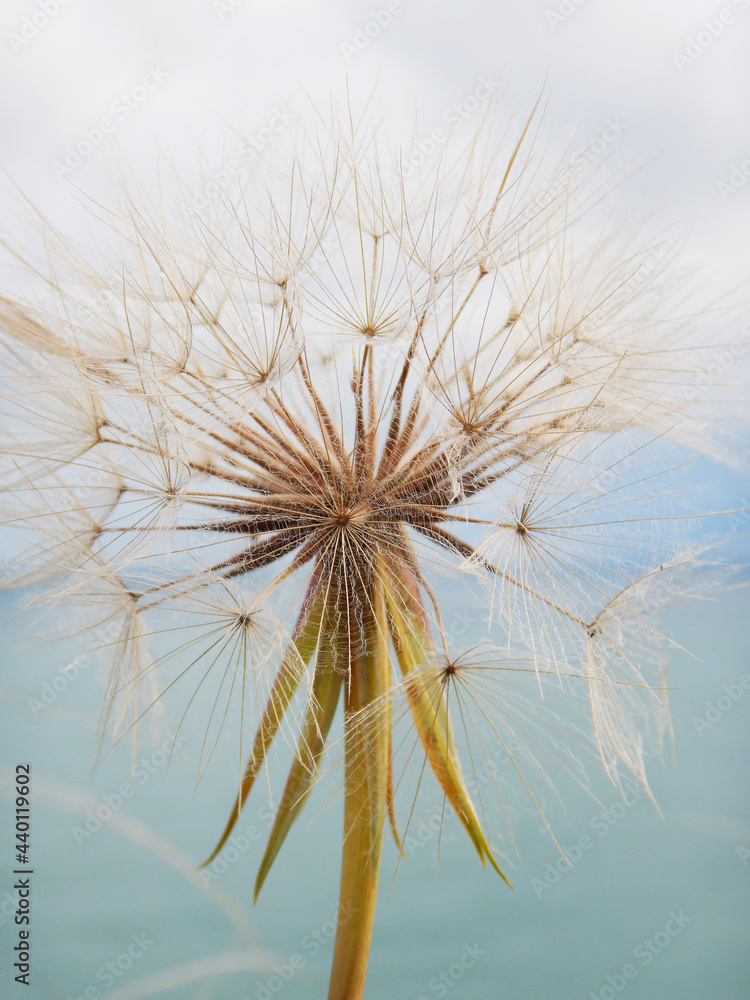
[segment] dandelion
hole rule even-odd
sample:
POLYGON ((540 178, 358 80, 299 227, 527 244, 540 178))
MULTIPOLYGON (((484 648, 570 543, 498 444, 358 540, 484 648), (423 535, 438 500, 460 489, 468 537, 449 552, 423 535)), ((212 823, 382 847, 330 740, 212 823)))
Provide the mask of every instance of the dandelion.
POLYGON ((254 885, 256 899, 330 752, 343 758, 344 815, 340 899, 329 999, 363 996, 385 826, 401 845, 414 813, 399 817, 398 803, 410 760, 431 775, 484 863, 508 880, 494 808, 507 818, 513 784, 548 823, 546 801, 564 775, 586 786, 586 762, 599 758, 614 782, 628 772, 646 784, 644 757, 657 750, 669 721, 657 612, 690 590, 684 582, 692 557, 667 439, 713 455, 730 450, 684 388, 703 371, 693 323, 682 315, 684 288, 669 259, 622 227, 595 230, 588 211, 610 184, 548 178, 532 148, 539 124, 536 108, 527 121, 497 137, 490 114, 468 146, 446 145, 440 156, 392 185, 392 156, 380 127, 333 110, 262 174, 202 214, 125 199, 107 218, 120 243, 91 262, 46 227, 49 268, 23 258, 41 283, 35 301, 0 299, 4 370, 3 519, 23 539, 4 585, 51 585, 41 602, 74 607, 80 630, 106 626, 102 731, 116 742, 182 692, 178 729, 202 717, 201 774, 215 755, 223 730, 236 733, 242 777, 236 801, 210 860, 223 848, 277 741, 293 742, 294 757, 254 885), (456 586, 474 587, 497 639, 454 650, 444 617, 447 572, 456 586), (503 777, 482 762, 507 760, 503 777), (333 725, 343 704, 343 738, 333 725))

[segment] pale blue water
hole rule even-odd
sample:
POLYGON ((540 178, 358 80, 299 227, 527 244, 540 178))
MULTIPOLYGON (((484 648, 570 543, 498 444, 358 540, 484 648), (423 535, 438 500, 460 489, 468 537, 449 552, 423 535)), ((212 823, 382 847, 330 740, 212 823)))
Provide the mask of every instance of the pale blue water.
MULTIPOLYGON (((567 795, 568 817, 558 814, 556 827, 564 845, 585 844, 574 871, 553 871, 559 855, 528 812, 514 827, 518 846, 511 892, 492 871, 483 871, 467 839, 448 822, 437 871, 436 838, 402 862, 389 895, 396 851, 387 847, 367 990, 369 1000, 410 1000, 447 996, 455 1000, 589 1000, 623 995, 628 1000, 744 1000, 750 996, 750 691, 736 687, 750 669, 748 642, 750 591, 740 590, 709 603, 674 610, 665 625, 698 659, 676 650, 671 661, 672 700, 678 766, 654 764, 650 774, 663 819, 644 797, 625 806, 602 778, 594 786, 612 812, 609 826, 586 795, 567 795), (723 685, 743 694, 698 734, 695 723, 724 694, 723 685)), ((223 909, 184 874, 122 834, 122 821, 139 820, 195 864, 212 848, 234 791, 230 776, 220 769, 192 796, 198 737, 176 751, 166 781, 159 752, 145 746, 141 752, 156 773, 131 778, 127 752, 117 753, 90 776, 95 749, 92 718, 99 696, 94 677, 83 673, 49 709, 34 717, 26 702, 67 662, 62 646, 33 652, 10 645, 7 650, 0 710, 3 769, 26 760, 33 765, 32 916, 33 986, 14 984, 10 957, 17 930, 6 917, 0 929, 1 997, 96 999, 114 982, 113 1000, 153 995, 183 1000, 239 1000, 282 996, 286 1000, 325 998, 337 891, 341 813, 338 800, 324 809, 338 778, 320 789, 293 831, 254 909, 251 890, 265 839, 252 843, 216 882, 247 915, 249 940, 266 955, 266 968, 206 977, 148 993, 149 976, 177 967, 197 972, 199 960, 245 948, 247 940, 223 909), (115 793, 124 782, 133 792, 111 822, 77 844, 72 827, 82 826, 89 799, 115 793)), ((1 801, 0 898, 12 885, 11 807, 6 791, 1 801)), ((268 830, 263 796, 249 802, 243 824, 268 830)))

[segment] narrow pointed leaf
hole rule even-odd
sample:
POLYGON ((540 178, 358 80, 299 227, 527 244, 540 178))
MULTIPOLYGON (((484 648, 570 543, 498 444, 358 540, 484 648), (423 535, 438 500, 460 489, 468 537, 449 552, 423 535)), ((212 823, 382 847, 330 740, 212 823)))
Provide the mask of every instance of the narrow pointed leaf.
POLYGON ((398 567, 393 560, 389 560, 389 571, 393 585, 386 590, 392 637, 401 669, 406 681, 406 692, 412 716, 421 742, 436 778, 475 846, 483 865, 486 859, 510 887, 510 882, 495 860, 478 818, 463 775, 453 734, 443 686, 435 673, 417 669, 435 652, 414 575, 407 567, 398 567))
POLYGON ((392 749, 393 745, 391 731, 390 720, 388 727, 389 737, 388 762, 387 791, 387 813, 393 837, 398 848, 400 855, 404 857, 402 841, 398 832, 395 810, 394 796, 393 773, 393 753, 392 749))
POLYGON ((338 706, 342 683, 342 675, 334 670, 329 657, 322 657, 319 653, 313 685, 313 689, 297 751, 297 755, 292 765, 278 808, 265 852, 260 865, 254 889, 254 903, 257 898, 274 861, 287 835, 304 804, 317 772, 319 761, 338 706))
POLYGON ((223 833, 212 853, 200 867, 204 867, 214 860, 230 836, 284 716, 304 673, 305 667, 313 655, 320 640, 324 606, 324 592, 319 586, 319 575, 317 571, 312 578, 290 642, 276 677, 255 737, 253 747, 244 773, 237 800, 223 833))

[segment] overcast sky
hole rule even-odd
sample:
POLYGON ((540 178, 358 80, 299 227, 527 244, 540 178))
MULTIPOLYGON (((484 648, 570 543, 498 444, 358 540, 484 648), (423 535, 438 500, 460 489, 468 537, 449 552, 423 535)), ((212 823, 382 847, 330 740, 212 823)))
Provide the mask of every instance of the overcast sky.
MULTIPOLYGON (((598 135, 608 118, 628 125, 622 137, 629 153, 648 162, 635 183, 644 208, 656 208, 663 225, 677 222, 692 229, 691 252, 729 281, 745 279, 750 269, 750 181, 745 186, 740 164, 750 158, 750 0, 608 0, 461 0, 381 0, 377 2, 273 0, 5 0, 0 10, 0 163, 28 195, 56 218, 65 219, 71 182, 98 191, 115 152, 136 164, 153 153, 157 141, 179 160, 200 143, 209 166, 221 167, 223 122, 257 135, 277 107, 302 106, 303 88, 320 100, 343 89, 347 76, 354 94, 366 93, 377 80, 379 106, 394 117, 417 106, 426 128, 438 123, 454 102, 466 100, 483 76, 500 77, 509 108, 528 106, 546 81, 550 104, 548 119, 561 135, 577 125, 586 140, 598 135), (112 120, 112 130, 68 177, 56 178, 54 164, 104 118, 112 120), (150 70, 147 98, 140 100, 144 78, 150 70)), ((0 232, 21 235, 18 204, 6 182, 0 189, 0 232)))
MULTIPOLYGON (((0 233, 27 243, 20 203, 11 181, 70 235, 84 237, 87 229, 74 187, 107 198, 114 163, 123 158, 149 186, 157 146, 167 151, 189 183, 195 176, 197 148, 209 176, 233 157, 242 133, 254 141, 286 108, 305 114, 308 93, 320 104, 350 88, 357 99, 375 89, 377 106, 395 125, 417 111, 425 133, 442 123, 454 105, 464 106, 484 79, 501 80, 503 103, 510 111, 528 109, 544 86, 549 105, 546 122, 561 143, 577 127, 581 142, 590 142, 612 122, 620 134, 620 152, 645 164, 618 197, 623 211, 655 212, 656 227, 691 232, 687 254, 698 262, 708 301, 728 288, 745 284, 750 270, 750 178, 750 112, 750 0, 526 0, 522 1, 328 0, 314 5, 290 0, 5 0, 0 9, 0 164, 8 175, 0 180, 0 233), (84 150, 79 162, 69 156, 70 148, 84 150)), ((13 288, 20 279, 19 271, 0 253, 0 284, 13 288)), ((734 333, 742 338, 742 316, 734 333)))

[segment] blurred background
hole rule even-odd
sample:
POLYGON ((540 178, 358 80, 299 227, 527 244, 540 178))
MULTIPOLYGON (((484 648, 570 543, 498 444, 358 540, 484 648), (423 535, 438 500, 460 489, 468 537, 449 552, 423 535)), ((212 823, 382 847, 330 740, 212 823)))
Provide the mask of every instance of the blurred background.
MULTIPOLYGON (((0 234, 12 243, 29 241, 23 196, 72 238, 85 241, 90 228, 81 193, 106 200, 114 172, 124 166, 154 191, 157 164, 172 161, 193 195, 199 196, 245 148, 264 155, 270 133, 331 99, 372 97, 377 110, 406 135, 416 114, 424 135, 457 115, 467 130, 483 84, 496 84, 509 111, 525 112, 543 89, 553 143, 587 145, 608 130, 639 168, 615 198, 622 211, 652 216, 654 232, 677 227, 707 301, 747 296, 750 248, 750 0, 527 0, 523 4, 408 0, 306 3, 256 0, 7 0, 0 12, 0 234)), ((216 840, 234 791, 231 775, 210 776, 193 795, 199 737, 176 746, 168 769, 163 735, 140 750, 135 772, 123 746, 92 775, 99 690, 93 669, 61 671, 78 652, 58 641, 39 648, 26 639, 36 628, 15 595, 3 595, 0 616, 5 621, 1 697, 0 992, 7 996, 132 1000, 142 996, 234 1000, 325 996, 338 888, 339 804, 322 785, 292 834, 255 909, 251 885, 269 823, 265 798, 249 804, 241 829, 262 831, 239 842, 226 870, 206 882, 194 869, 216 840), (33 763, 33 986, 13 983, 12 768, 21 760, 33 763)), ((480 867, 467 840, 447 821, 438 850, 429 801, 413 822, 424 831, 389 886, 396 852, 387 855, 367 986, 371 1000, 419 1000, 424 997, 609 1000, 623 992, 631 999, 744 1000, 750 993, 750 864, 748 592, 742 588, 712 601, 670 612, 663 628, 675 639, 671 670, 677 767, 653 762, 653 788, 662 816, 645 796, 622 799, 602 778, 595 790, 604 806, 572 793, 555 826, 561 843, 581 859, 570 872, 532 815, 517 820, 512 892, 480 867)), ((695 481, 711 483, 712 510, 750 508, 747 477, 705 463, 695 466, 695 481)), ((733 559, 747 566, 749 514, 738 513, 721 522, 733 559)), ((24 276, 8 254, 1 254, 0 277, 5 291, 24 288, 24 276)), ((747 336, 750 306, 724 335, 737 343, 747 336)))

